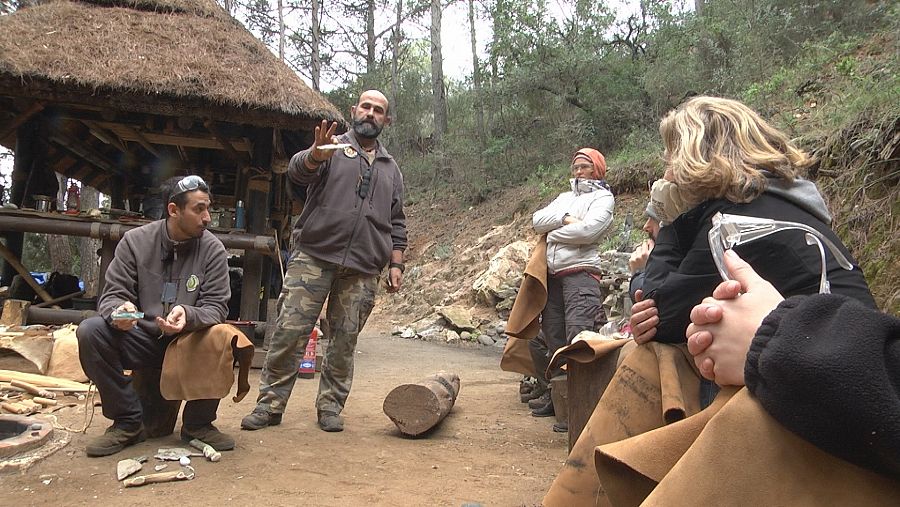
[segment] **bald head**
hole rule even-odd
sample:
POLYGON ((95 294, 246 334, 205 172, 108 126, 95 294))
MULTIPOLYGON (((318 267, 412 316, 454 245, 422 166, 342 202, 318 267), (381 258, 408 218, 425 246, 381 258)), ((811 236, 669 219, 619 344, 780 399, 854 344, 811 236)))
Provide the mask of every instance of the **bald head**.
POLYGON ((377 90, 367 90, 360 95, 358 104, 351 107, 351 114, 353 130, 356 135, 365 139, 373 140, 377 138, 385 126, 390 124, 391 120, 388 101, 384 94, 377 90))
POLYGON ((386 114, 390 113, 389 112, 389 102, 386 96, 378 90, 372 89, 363 92, 360 96, 358 101, 358 105, 363 103, 365 101, 372 101, 377 102, 383 104, 386 114))

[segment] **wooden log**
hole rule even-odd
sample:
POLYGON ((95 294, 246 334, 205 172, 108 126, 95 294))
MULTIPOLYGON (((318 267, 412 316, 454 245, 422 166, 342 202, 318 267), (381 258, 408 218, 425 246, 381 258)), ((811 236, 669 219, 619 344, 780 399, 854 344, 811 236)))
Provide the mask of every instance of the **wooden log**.
POLYGON ((580 363, 576 361, 567 361, 567 411, 568 433, 568 449, 571 450, 590 418, 599 400, 604 392, 617 368, 617 361, 621 351, 617 350, 600 359, 589 363, 580 363))
POLYGON ((383 409, 385 413, 403 434, 414 436, 420 435, 434 427, 450 413, 457 399, 460 387, 460 379, 456 373, 439 372, 415 384, 405 384, 397 387, 390 392, 385 399, 383 409))

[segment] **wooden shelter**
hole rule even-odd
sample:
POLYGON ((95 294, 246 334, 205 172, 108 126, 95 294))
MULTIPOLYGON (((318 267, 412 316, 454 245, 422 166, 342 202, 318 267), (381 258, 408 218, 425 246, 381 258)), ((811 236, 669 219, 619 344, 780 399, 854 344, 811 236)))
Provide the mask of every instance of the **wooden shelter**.
MULTIPOLYGON (((212 0, 44 0, 0 18, 0 143, 15 152, 11 202, 21 207, 32 207, 32 194, 56 195, 55 171, 111 195, 111 208, 137 211, 145 207, 162 181, 174 175, 199 174, 211 185, 215 206, 233 209, 238 201, 246 203, 247 231, 215 231, 227 242, 242 235, 244 285, 240 319, 257 320, 260 314, 260 290, 267 295, 269 255, 277 249, 272 238, 288 224, 291 206, 283 173, 292 154, 310 145, 314 126, 323 119, 344 122, 337 108, 311 89, 260 42, 212 0)), ((23 231, 52 232, 62 227, 44 217, 18 216, 0 223, 8 248, 21 257, 23 231)), ((97 235, 101 227, 89 226, 89 233, 63 232, 104 238, 104 249, 109 255, 121 231, 97 235)), ((3 281, 7 283, 13 274, 7 264, 3 281)))

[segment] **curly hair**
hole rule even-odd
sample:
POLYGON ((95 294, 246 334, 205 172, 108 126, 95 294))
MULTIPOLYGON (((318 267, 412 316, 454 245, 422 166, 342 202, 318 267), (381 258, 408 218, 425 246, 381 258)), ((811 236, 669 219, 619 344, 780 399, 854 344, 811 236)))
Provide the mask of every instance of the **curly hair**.
POLYGON ((766 189, 766 176, 763 170, 787 181, 793 181, 799 171, 813 163, 814 159, 791 142, 787 135, 770 125, 751 109, 742 103, 734 100, 707 96, 698 96, 688 100, 667 114, 660 123, 659 129, 665 148, 666 165, 684 197, 692 206, 709 199, 723 198, 740 203, 751 202, 766 189))

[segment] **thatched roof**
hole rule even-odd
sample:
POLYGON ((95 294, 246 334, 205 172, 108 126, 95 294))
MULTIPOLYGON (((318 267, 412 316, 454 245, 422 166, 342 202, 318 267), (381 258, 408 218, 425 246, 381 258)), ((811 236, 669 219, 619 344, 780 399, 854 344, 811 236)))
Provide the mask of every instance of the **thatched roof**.
POLYGON ((239 109, 230 114, 253 113, 246 119, 232 116, 230 121, 260 125, 271 119, 282 126, 309 125, 309 120, 339 120, 341 116, 334 106, 310 88, 259 41, 232 18, 212 0, 92 0, 85 2, 52 0, 0 17, 0 96, 11 84, 27 89, 46 84, 55 98, 66 99, 66 92, 124 98, 124 109, 135 103, 135 111, 145 111, 149 102, 164 103, 170 100, 177 104, 201 104, 218 109, 239 109))

